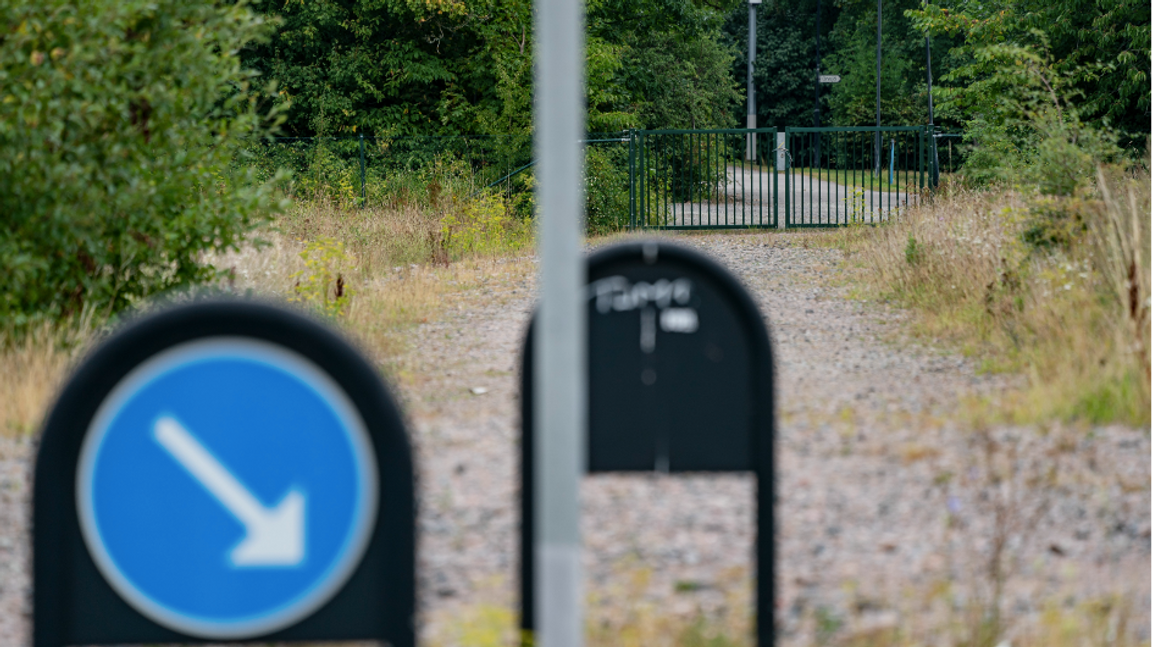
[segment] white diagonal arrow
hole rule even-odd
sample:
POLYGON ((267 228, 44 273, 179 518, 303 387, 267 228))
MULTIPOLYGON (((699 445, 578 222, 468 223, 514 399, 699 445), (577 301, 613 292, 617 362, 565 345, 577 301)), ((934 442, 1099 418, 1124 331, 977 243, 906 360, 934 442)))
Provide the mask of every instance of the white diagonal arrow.
POLYGON ((274 508, 266 508, 192 435, 172 417, 162 417, 154 424, 154 437, 196 480, 245 526, 247 536, 231 550, 231 562, 238 567, 279 566, 296 566, 304 559, 304 496, 293 488, 274 508))

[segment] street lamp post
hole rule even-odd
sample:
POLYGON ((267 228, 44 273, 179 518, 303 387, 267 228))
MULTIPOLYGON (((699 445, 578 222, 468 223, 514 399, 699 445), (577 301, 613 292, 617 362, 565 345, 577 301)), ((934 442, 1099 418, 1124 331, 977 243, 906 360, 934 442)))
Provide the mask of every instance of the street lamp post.
POLYGON ((877 28, 876 51, 876 130, 874 140, 875 176, 878 178, 880 174, 881 158, 881 135, 879 129, 881 125, 881 59, 882 55, 881 50, 882 26, 882 0, 877 0, 877 28))
POLYGON ((815 61, 816 75, 814 93, 814 127, 820 127, 820 60, 820 39, 821 35, 820 30, 821 6, 820 0, 817 0, 816 7, 815 27, 816 31, 815 36, 815 61))
POLYGON ((939 163, 936 142, 932 90, 932 73, 931 54, 930 35, 926 35, 925 43, 927 76, 928 102, 928 111, 930 139, 932 154, 931 185, 934 189, 939 184, 939 163))
MULTIPOLYGON (((821 26, 821 1, 817 0, 816 9, 815 29, 816 33, 815 40, 815 59, 816 77, 815 81, 814 121, 813 125, 817 128, 821 127, 820 100, 820 48, 821 26)), ((816 132, 814 137, 815 141, 815 159, 819 164, 820 156, 820 133, 816 132)))
MULTIPOLYGON (((749 0, 748 47, 747 88, 747 129, 753 129, 757 128, 756 109, 756 101, 754 81, 754 67, 756 55, 756 7, 762 0, 749 0)), ((755 148, 756 140, 754 133, 748 132, 746 146, 746 159, 753 162, 756 158, 756 152, 755 148)))

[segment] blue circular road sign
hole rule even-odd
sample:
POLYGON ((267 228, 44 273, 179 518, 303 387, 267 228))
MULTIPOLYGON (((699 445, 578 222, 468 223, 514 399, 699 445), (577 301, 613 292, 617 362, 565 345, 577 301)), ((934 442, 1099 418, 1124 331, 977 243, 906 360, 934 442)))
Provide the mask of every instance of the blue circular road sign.
POLYGON ((243 639, 270 633, 296 623, 326 603, 354 573, 371 539, 377 514, 378 466, 362 417, 342 387, 312 361, 289 348, 250 337, 208 336, 173 345, 136 366, 119 380, 100 405, 85 434, 76 469, 75 494, 81 534, 100 573, 132 608, 161 626, 203 639, 243 639))

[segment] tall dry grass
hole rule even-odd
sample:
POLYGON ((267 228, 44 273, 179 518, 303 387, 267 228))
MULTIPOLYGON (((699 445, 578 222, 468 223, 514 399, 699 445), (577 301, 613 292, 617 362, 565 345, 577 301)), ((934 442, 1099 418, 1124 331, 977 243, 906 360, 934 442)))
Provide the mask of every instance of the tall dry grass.
POLYGON ((1022 422, 1056 418, 1085 420, 1095 423, 1115 421, 1144 425, 1149 421, 1149 184, 1147 176, 1101 169, 1093 192, 1069 199, 1039 198, 1011 190, 981 191, 959 188, 947 190, 882 227, 853 229, 839 234, 849 260, 859 269, 858 278, 874 296, 888 299, 916 311, 915 332, 930 338, 948 340, 980 360, 986 370, 1019 372, 1027 377, 1028 387, 1018 393, 1006 394, 991 406, 1011 419, 1022 422))
MULTIPOLYGON (((399 371, 398 361, 405 351, 405 330, 432 317, 452 295, 477 286, 499 261, 501 276, 524 274, 533 271, 529 261, 505 262, 532 252, 531 224, 510 218, 503 204, 483 194, 472 198, 448 195, 426 204, 399 201, 391 206, 363 209, 327 200, 298 202, 240 252, 207 256, 204 260, 222 271, 222 278, 211 289, 238 295, 248 294, 283 302, 293 302, 345 330, 386 371, 399 371)), ((18 338, 0 334, 0 434, 26 436, 35 433, 62 383, 100 329, 109 322, 86 318, 44 327, 18 338)))
POLYGON ((1098 172, 1097 181, 1101 196, 1101 208, 1090 229, 1091 250, 1095 265, 1110 298, 1112 325, 1116 347, 1126 351, 1137 361, 1145 379, 1145 388, 1152 377, 1152 368, 1149 364, 1150 340, 1149 312, 1152 307, 1149 266, 1150 244, 1149 235, 1150 203, 1148 178, 1108 178, 1102 169, 1098 172))
POLYGON ((19 339, 0 333, 0 434, 23 439, 30 437, 39 427, 48 404, 62 385, 70 368, 87 349, 95 333, 88 317, 54 327, 43 325, 19 339))
POLYGON ((248 291, 290 301, 332 316, 333 321, 358 340, 382 365, 395 369, 393 362, 404 350, 403 331, 432 317, 451 295, 476 286, 494 262, 501 262, 501 274, 531 272, 531 262, 503 262, 531 252, 532 240, 529 224, 509 221, 502 205, 483 195, 470 199, 449 196, 428 204, 400 203, 387 207, 359 208, 323 200, 296 203, 264 238, 271 244, 262 249, 252 247, 239 254, 210 259, 217 267, 227 269, 232 291, 248 291), (453 244, 458 227, 480 233, 489 244, 481 248, 453 244), (302 286, 326 286, 319 296, 311 289, 303 291, 302 286), (330 308, 332 301, 343 299, 342 307, 330 308), (328 253, 335 247, 341 253, 328 253))

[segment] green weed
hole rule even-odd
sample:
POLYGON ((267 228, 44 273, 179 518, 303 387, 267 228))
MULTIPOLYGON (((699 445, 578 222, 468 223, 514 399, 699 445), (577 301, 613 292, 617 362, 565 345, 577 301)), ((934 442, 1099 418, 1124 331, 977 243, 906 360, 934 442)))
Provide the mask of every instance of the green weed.
POLYGON ((353 258, 347 253, 342 242, 328 237, 322 237, 307 243, 299 255, 305 267, 291 276, 295 281, 293 296, 288 299, 292 302, 303 303, 315 309, 326 316, 335 318, 346 314, 354 291, 345 278, 346 272, 354 266, 353 258))

